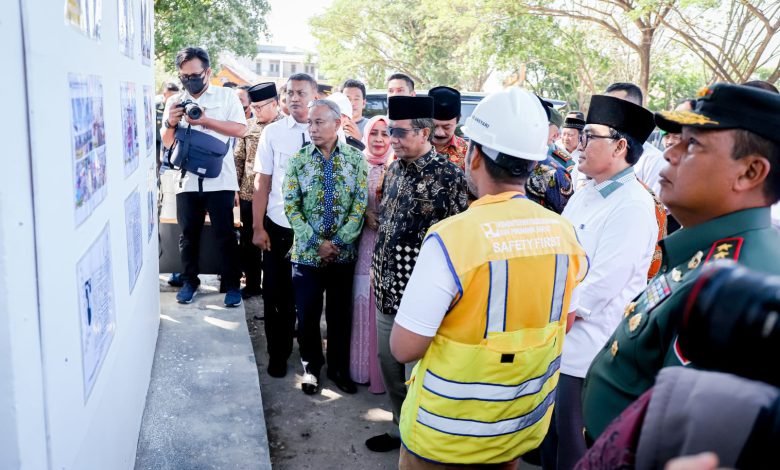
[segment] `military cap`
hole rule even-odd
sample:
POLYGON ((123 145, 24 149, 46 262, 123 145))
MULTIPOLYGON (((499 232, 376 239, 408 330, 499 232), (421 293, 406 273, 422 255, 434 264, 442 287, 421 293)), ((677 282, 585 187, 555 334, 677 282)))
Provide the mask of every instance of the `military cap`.
POLYGON ((454 119, 459 117, 461 113, 461 96, 457 89, 444 86, 439 86, 429 90, 428 95, 434 99, 434 110, 433 119, 445 121, 454 119))
POLYGON ((655 121, 659 128, 671 133, 680 133, 682 126, 686 126, 704 129, 743 129, 775 142, 780 142, 780 94, 755 87, 722 83, 717 83, 699 91, 694 109, 690 111, 667 111, 656 113, 655 121))
POLYGON ((586 124, 598 124, 608 126, 635 139, 639 142, 644 143, 655 128, 653 113, 643 107, 625 100, 605 95, 592 95, 589 111, 586 120, 586 124))
POLYGON ((250 87, 247 91, 252 102, 257 102, 266 100, 272 98, 276 98, 278 94, 277 91, 276 86, 274 82, 263 82, 250 87))
POLYGON ((434 99, 429 96, 422 97, 414 96, 393 96, 388 99, 388 116, 390 120, 423 119, 427 118, 430 119, 434 117, 434 99))

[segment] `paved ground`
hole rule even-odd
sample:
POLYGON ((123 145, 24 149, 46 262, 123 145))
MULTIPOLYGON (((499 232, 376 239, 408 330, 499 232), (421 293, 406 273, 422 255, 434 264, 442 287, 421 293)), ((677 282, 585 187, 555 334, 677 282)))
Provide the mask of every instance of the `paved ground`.
POLYGON ((311 469, 397 469, 398 451, 379 454, 368 451, 364 444, 365 439, 388 430, 391 417, 385 396, 368 393, 367 387, 359 386, 357 395, 346 395, 325 378, 321 392, 317 395, 307 396, 300 390, 301 366, 296 343, 293 355, 288 364, 288 373, 285 378, 277 379, 268 376, 265 370, 267 362, 265 335, 262 322, 252 319, 254 314, 262 315, 262 302, 259 296, 245 301, 247 321, 255 352, 260 378, 272 462, 274 470, 311 469))
POLYGON ((137 450, 136 469, 172 470, 187 469, 238 469, 267 470, 271 468, 261 397, 251 344, 246 330, 244 308, 226 309, 222 304, 224 296, 217 293, 218 285, 215 276, 203 276, 204 282, 192 304, 182 305, 175 302, 175 290, 161 282, 161 320, 150 385, 137 450))

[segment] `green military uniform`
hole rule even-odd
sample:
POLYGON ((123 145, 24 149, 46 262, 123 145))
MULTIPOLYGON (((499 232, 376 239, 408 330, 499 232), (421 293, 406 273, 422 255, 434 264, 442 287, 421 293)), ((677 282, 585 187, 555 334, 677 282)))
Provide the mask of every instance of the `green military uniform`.
POLYGON ((677 346, 677 332, 679 321, 695 279, 703 264, 718 259, 732 259, 754 270, 771 274, 780 274, 780 233, 772 227, 769 207, 738 211, 690 228, 684 228, 661 241, 663 260, 661 270, 648 286, 625 310, 625 318, 593 361, 585 380, 583 391, 583 413, 587 435, 594 439, 632 402, 653 385, 657 374, 662 367, 689 365, 677 346))

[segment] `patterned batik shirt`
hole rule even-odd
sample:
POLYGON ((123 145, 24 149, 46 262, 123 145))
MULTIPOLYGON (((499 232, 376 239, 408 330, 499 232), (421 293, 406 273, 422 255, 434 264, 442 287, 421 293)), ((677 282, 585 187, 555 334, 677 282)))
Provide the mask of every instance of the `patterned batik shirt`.
POLYGON ((549 157, 543 161, 538 162, 526 182, 526 194, 529 199, 556 213, 561 214, 568 201, 571 197, 574 191, 573 185, 569 173, 562 167, 555 162, 552 158, 549 157))
POLYGON ((244 137, 236 139, 234 151, 234 156, 239 188, 239 193, 240 199, 251 202, 254 190, 254 181, 255 173, 253 169, 255 157, 260 136, 264 128, 269 124, 277 121, 284 117, 280 112, 275 119, 265 124, 261 124, 257 122, 257 118, 253 117, 247 120, 247 131, 244 137))
POLYGON ((284 209, 294 233, 294 239, 290 254, 292 263, 321 267, 324 263, 317 253, 321 244, 328 239, 341 250, 334 263, 350 263, 356 260, 356 242, 361 232, 367 203, 367 177, 368 167, 363 153, 342 142, 337 142, 330 159, 325 159, 322 152, 313 144, 308 144, 290 158, 283 185, 284 209))
POLYGON ((424 238, 429 228, 440 221, 467 209, 467 187, 464 173, 444 155, 439 154, 432 148, 430 152, 412 162, 407 162, 400 159, 393 162, 387 170, 383 183, 381 202, 379 208, 379 226, 372 264, 372 275, 377 307, 383 314, 395 314, 417 259, 424 238))
POLYGON ((461 170, 465 171, 465 159, 468 149, 468 143, 462 138, 454 134, 449 143, 439 153, 447 157, 450 161, 458 166, 461 170))

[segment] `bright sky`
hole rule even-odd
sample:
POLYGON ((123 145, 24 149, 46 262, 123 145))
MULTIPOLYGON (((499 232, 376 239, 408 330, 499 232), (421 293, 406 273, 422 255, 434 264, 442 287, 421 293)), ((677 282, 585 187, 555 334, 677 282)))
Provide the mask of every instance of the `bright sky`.
POLYGON ((323 12, 332 2, 332 0, 269 0, 271 11, 267 18, 272 44, 297 47, 316 53, 316 42, 309 32, 308 19, 323 12))

